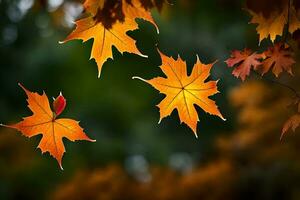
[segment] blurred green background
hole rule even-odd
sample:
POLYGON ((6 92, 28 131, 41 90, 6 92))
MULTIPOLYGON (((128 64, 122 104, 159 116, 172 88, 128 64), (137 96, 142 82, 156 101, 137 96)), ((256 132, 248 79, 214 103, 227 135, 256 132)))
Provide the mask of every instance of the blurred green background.
POLYGON ((73 143, 65 140, 66 152, 63 159, 64 172, 60 170, 55 159, 51 158, 48 153, 42 156, 36 147, 41 137, 27 139, 15 131, 0 127, 0 199, 208 199, 300 199, 299 185, 300 167, 296 156, 299 145, 296 139, 290 137, 283 142, 279 141, 282 123, 287 115, 285 93, 276 86, 250 80, 239 89, 240 81, 233 77, 223 61, 229 57, 231 49, 257 48, 258 38, 253 25, 248 25, 249 17, 243 9, 246 2, 235 0, 213 0, 207 1, 179 0, 165 6, 161 13, 153 9, 153 14, 161 33, 157 34, 153 24, 138 19, 139 29, 128 33, 137 41, 137 45, 141 52, 150 57, 144 58, 128 53, 121 54, 113 47, 114 60, 109 60, 104 64, 100 79, 97 78, 97 66, 93 60, 89 60, 92 41, 83 44, 79 41, 72 41, 65 44, 59 44, 72 30, 74 21, 82 11, 81 2, 58 0, 0 0, 0 89, 0 122, 6 124, 14 123, 31 114, 26 105, 26 96, 18 86, 20 82, 31 91, 46 92, 49 98, 56 97, 61 90, 67 99, 67 108, 61 116, 79 120, 88 136, 98 141, 94 143, 81 141, 73 143), (213 97, 227 121, 208 115, 199 108, 198 140, 188 127, 180 124, 176 110, 158 125, 159 112, 156 106, 163 97, 152 87, 138 80, 132 80, 132 76, 138 76, 149 79, 163 74, 159 68, 161 63, 156 47, 156 43, 164 54, 175 57, 179 54, 187 63, 190 72, 198 54, 202 62, 209 63, 219 60, 212 70, 212 80, 220 79, 218 86, 221 93, 213 97), (136 188, 147 187, 137 195, 126 187, 133 184, 136 188), (174 180, 167 178, 171 170, 174 180), (98 177, 106 175, 110 177, 105 180, 98 177), (116 187, 117 182, 122 182, 122 187, 116 187), (121 175, 129 178, 123 181, 121 175), (189 183, 194 177, 197 181, 189 183), (113 168, 112 176, 108 175, 113 168))

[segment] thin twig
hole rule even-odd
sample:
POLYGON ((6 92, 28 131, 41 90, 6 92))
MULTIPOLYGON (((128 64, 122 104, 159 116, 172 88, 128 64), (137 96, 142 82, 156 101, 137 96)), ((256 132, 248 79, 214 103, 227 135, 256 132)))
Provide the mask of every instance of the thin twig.
POLYGON ((294 88, 284 83, 277 81, 274 80, 266 77, 261 76, 260 74, 255 71, 254 72, 255 74, 263 80, 267 81, 271 83, 276 84, 288 89, 296 95, 294 96, 300 99, 300 93, 294 88))
POLYGON ((282 42, 285 43, 287 42, 288 32, 289 34, 290 19, 290 12, 291 2, 292 4, 291 0, 288 0, 288 6, 287 21, 286 28, 285 28, 282 39, 282 42))

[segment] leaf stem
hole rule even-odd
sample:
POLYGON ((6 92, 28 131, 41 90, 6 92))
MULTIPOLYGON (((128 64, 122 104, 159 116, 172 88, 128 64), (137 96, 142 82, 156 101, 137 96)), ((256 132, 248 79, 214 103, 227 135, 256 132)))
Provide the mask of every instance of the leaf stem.
POLYGON ((140 80, 144 82, 148 82, 148 81, 140 77, 136 76, 132 77, 132 79, 136 79, 140 80))

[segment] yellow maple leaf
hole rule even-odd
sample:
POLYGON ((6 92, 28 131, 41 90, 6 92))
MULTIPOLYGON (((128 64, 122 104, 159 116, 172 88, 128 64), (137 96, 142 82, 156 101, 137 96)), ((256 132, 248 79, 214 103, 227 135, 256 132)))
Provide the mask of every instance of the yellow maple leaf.
POLYGON ((126 34, 127 32, 138 28, 138 24, 135 22, 136 18, 141 18, 146 20, 150 22, 155 25, 158 31, 157 26, 154 21, 152 17, 150 12, 144 9, 141 4, 138 0, 133 0, 129 3, 125 0, 121 1, 122 20, 118 18, 113 21, 106 18, 115 17, 118 13, 109 13, 109 16, 103 16, 103 11, 111 12, 103 9, 105 8, 104 4, 95 0, 87 0, 84 5, 87 13, 91 15, 87 17, 76 21, 76 28, 62 43, 72 40, 76 39, 80 39, 84 42, 93 39, 93 44, 91 54, 91 59, 95 59, 98 67, 98 77, 100 77, 101 70, 104 63, 108 58, 112 58, 112 46, 115 46, 121 53, 126 52, 138 54, 143 56, 137 48, 135 44, 135 40, 126 34), (104 8, 101 10, 102 6, 104 8))
POLYGON ((132 77, 135 79, 139 79, 150 84, 166 96, 159 104, 158 106, 160 110, 160 117, 159 124, 162 119, 170 115, 174 109, 178 110, 180 121, 188 125, 193 131, 197 138, 196 128, 199 120, 195 105, 196 105, 203 109, 207 113, 218 116, 222 119, 225 120, 214 101, 208 97, 220 92, 217 89, 217 81, 209 81, 205 82, 210 75, 210 71, 214 63, 205 65, 201 63, 197 55, 197 63, 194 65, 192 73, 188 76, 186 64, 180 57, 176 60, 168 57, 161 53, 160 53, 162 60, 162 64, 161 68, 167 78, 159 77, 149 80, 145 80, 139 77, 132 77))
POLYGON ((250 23, 257 24, 258 24, 257 29, 256 27, 257 32, 259 35, 259 43, 264 39, 269 37, 270 35, 270 39, 273 43, 275 40, 277 35, 282 35, 285 23, 286 23, 286 19, 283 13, 273 13, 269 18, 265 18, 262 13, 260 13, 258 14, 250 10, 249 11, 249 12, 253 17, 250 23))
POLYGON ((250 23, 254 24, 258 24, 256 30, 259 35, 259 43, 270 36, 270 41, 274 42, 277 36, 281 36, 283 33, 285 25, 289 22, 289 32, 292 33, 298 29, 300 28, 300 21, 297 15, 297 12, 293 5, 290 6, 290 11, 288 11, 288 6, 281 11, 283 12, 278 12, 278 10, 271 12, 271 14, 267 17, 266 17, 261 13, 255 13, 254 11, 248 10, 248 11, 252 16, 250 23))

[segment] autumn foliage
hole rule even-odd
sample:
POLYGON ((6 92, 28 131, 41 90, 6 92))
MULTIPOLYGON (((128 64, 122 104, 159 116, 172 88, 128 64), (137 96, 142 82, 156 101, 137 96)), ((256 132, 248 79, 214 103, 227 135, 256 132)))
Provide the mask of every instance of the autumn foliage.
POLYGON ((283 90, 279 87, 274 89, 270 88, 270 83, 263 83, 257 80, 252 80, 242 85, 236 87, 228 94, 232 106, 238 110, 238 118, 236 131, 232 135, 222 136, 215 141, 216 153, 212 159, 204 163, 200 163, 191 171, 184 173, 160 166, 154 166, 150 167, 151 180, 147 182, 140 182, 128 174, 124 168, 116 164, 112 164, 102 168, 81 170, 77 171, 76 175, 58 186, 51 196, 52 199, 62 200, 67 199, 84 199, 88 198, 95 199, 142 199, 175 200, 188 199, 192 200, 205 199, 243 199, 246 193, 248 199, 261 199, 267 195, 267 199, 286 198, 295 199, 299 198, 298 190, 299 164, 298 155, 300 134, 295 135, 295 140, 286 139, 284 143, 273 135, 279 136, 278 130, 288 114, 289 109, 282 112, 285 104, 289 102, 289 98, 279 95, 283 90))
MULTIPOLYGON (((257 36, 257 47, 251 48, 245 46, 243 50, 233 49, 228 59, 224 61, 232 71, 233 76, 240 79, 244 82, 254 74, 259 76, 259 79, 265 80, 284 87, 293 93, 295 97, 295 105, 299 107, 300 97, 296 89, 284 83, 280 82, 279 78, 284 74, 288 74, 292 79, 296 67, 297 61, 294 53, 298 51, 300 24, 300 10, 299 1, 291 0, 269 1, 247 0, 245 6, 245 11, 250 17, 249 23, 256 28, 257 36)), ((61 43, 73 40, 92 41, 92 46, 90 58, 95 60, 98 67, 99 78, 104 64, 108 59, 113 59, 113 46, 121 53, 127 52, 146 57, 136 46, 136 41, 127 32, 138 29, 137 18, 151 23, 156 29, 159 35, 159 28, 152 16, 151 9, 156 8, 160 11, 165 1, 153 0, 86 0, 83 4, 83 11, 80 17, 75 21, 76 27, 61 43)), ((197 126, 200 119, 196 108, 200 107, 205 112, 225 120, 215 101, 210 98, 218 93, 217 81, 211 79, 211 69, 222 62, 215 62, 208 64, 203 64, 198 57, 189 74, 186 62, 180 56, 176 59, 166 55, 158 49, 161 64, 160 68, 164 75, 148 80, 138 77, 133 77, 149 84, 166 96, 158 105, 160 116, 159 122, 177 109, 180 121, 187 125, 197 137, 197 126)), ((19 130, 24 136, 31 137, 42 134, 41 140, 38 146, 42 152, 49 152, 58 162, 62 169, 62 160, 65 150, 63 137, 72 141, 79 140, 95 141, 87 136, 77 121, 68 118, 58 119, 66 106, 66 100, 61 93, 54 101, 52 108, 45 93, 41 94, 30 92, 21 85, 28 98, 28 106, 34 115, 25 118, 17 124, 3 126, 19 130)), ((300 124, 299 108, 283 125, 281 137, 291 128, 294 132, 300 124)), ((258 117, 249 121, 262 119, 267 115, 264 111, 254 107, 241 115, 247 119, 255 113, 258 117)), ((218 161, 226 173, 232 173, 232 165, 226 161, 220 160, 218 161)), ((179 188, 191 183, 183 179, 177 180, 174 176, 179 188)), ((119 169, 113 167, 112 173, 122 174, 119 169)), ((219 174, 209 167, 208 174, 219 174)), ((201 179, 210 182, 210 178, 199 175, 201 179)), ((248 135, 240 134, 247 143, 248 135)), ((120 183, 115 190, 120 190, 124 183, 120 183)), ((96 183, 99 178, 96 173, 96 183)), ((170 198, 167 194, 165 199, 170 198)), ((123 178, 127 180, 128 176, 123 178)))

